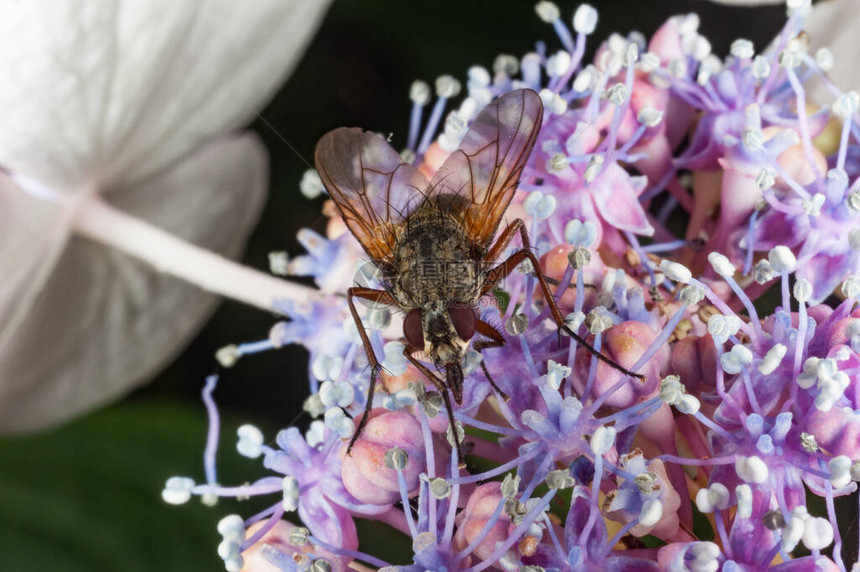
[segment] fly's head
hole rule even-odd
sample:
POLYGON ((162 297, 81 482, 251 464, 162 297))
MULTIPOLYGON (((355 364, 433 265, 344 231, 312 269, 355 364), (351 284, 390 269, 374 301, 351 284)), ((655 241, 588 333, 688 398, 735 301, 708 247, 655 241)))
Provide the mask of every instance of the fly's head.
POLYGON ((477 327, 477 316, 473 307, 458 300, 449 301, 437 299, 427 302, 423 305, 408 312, 404 320, 404 336, 412 348, 423 350, 438 368, 446 370, 446 382, 458 405, 462 400, 462 383, 463 379, 462 364, 471 339, 474 335, 477 327))

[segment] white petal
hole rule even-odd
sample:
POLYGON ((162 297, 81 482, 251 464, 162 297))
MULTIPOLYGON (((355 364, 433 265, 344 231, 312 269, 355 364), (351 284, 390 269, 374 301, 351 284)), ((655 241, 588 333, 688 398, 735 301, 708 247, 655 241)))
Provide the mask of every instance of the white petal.
MULTIPOLYGON (((831 0, 815 4, 810 15, 806 18, 805 29, 808 33, 811 44, 810 53, 814 53, 821 47, 828 47, 834 53, 834 66, 828 73, 828 77, 843 92, 860 90, 860 71, 856 64, 860 55, 860 22, 857 18, 857 5, 855 0, 831 0)), ((823 105, 829 105, 835 98, 818 81, 810 90, 810 100, 823 105)))
POLYGON ((7 110, 0 115, 0 163, 60 190, 93 181, 107 189, 145 178, 170 164, 216 134, 242 126, 262 107, 292 68, 329 2, 322 0, 181 0, 31 0, 0 3, 0 109, 7 110))
MULTIPOLYGON (((218 298, 174 278, 158 273, 144 263, 85 239, 72 238, 62 253, 45 286, 16 328, 0 321, 0 430, 27 430, 56 422, 129 391, 174 359, 212 311, 218 298)), ((129 188, 117 189, 111 196, 118 207, 192 242, 233 257, 239 253, 262 208, 267 182, 266 152, 255 135, 220 138, 158 176, 129 188)), ((4 234, 23 235, 18 229, 30 219, 12 229, 4 226, 4 234)), ((0 306, 0 316, 9 315, 9 309, 0 306)), ((0 299, 8 305, 14 298, 6 296, 0 299)), ((0 259, 7 260, 5 244, 0 259)), ((41 266, 30 274, 45 271, 41 266)), ((51 268, 50 259, 43 264, 51 268)))

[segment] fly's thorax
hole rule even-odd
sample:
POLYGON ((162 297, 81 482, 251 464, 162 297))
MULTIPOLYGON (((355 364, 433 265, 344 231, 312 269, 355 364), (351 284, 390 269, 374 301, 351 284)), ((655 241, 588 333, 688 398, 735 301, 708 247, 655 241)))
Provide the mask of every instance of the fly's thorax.
POLYGON ((415 308, 424 307, 438 299, 445 302, 458 301, 473 306, 480 296, 484 280, 483 260, 474 252, 474 247, 458 221, 448 213, 429 206, 421 209, 410 215, 397 241, 392 266, 395 275, 391 281, 393 293, 401 307, 415 308))

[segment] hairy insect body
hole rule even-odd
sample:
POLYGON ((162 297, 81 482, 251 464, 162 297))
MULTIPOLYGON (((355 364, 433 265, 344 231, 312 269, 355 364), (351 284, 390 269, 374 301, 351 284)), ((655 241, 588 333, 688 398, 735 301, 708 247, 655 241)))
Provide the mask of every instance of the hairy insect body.
POLYGON ((484 284, 484 274, 480 257, 475 257, 474 247, 461 225, 450 210, 428 203, 411 214, 398 239, 392 262, 391 291, 399 306, 408 312, 415 310, 420 311, 423 349, 438 366, 460 365, 475 327, 468 326, 469 314, 473 315, 484 284))

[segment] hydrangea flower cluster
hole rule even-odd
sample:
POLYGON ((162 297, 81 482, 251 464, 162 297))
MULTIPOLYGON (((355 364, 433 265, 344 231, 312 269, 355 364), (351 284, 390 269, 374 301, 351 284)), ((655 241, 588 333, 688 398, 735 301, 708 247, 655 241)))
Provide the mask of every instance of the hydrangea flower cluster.
MULTIPOLYGON (((329 570, 370 567, 405 570, 639 571, 846 570, 833 498, 855 492, 860 478, 860 259, 860 131, 857 112, 860 97, 828 84, 829 52, 808 53, 801 32, 809 1, 790 0, 787 24, 771 45, 757 53, 749 40, 736 40, 724 61, 713 55, 694 15, 671 18, 650 38, 614 35, 600 46, 592 63, 584 60, 586 37, 594 31, 598 13, 587 4, 577 8, 570 29, 553 3, 538 2, 537 15, 553 26, 563 49, 550 54, 544 44, 520 58, 500 55, 491 69, 471 67, 461 104, 444 115, 462 87, 453 77, 438 78, 432 105, 430 85, 416 81, 410 95, 414 105, 404 158, 430 175, 456 147, 476 114, 496 96, 525 87, 538 91, 545 109, 542 129, 507 218, 522 218, 569 326, 617 364, 644 375, 643 380, 625 375, 569 338, 560 336, 528 264, 509 276, 480 318, 503 331, 505 346, 467 354, 462 404, 454 407, 457 426, 450 428, 440 394, 403 355, 401 318, 393 308, 366 307, 361 318, 384 368, 365 430, 348 455, 345 448, 364 409, 370 373, 364 349, 342 294, 355 278, 372 285, 373 272, 356 275, 364 254, 335 213, 325 237, 304 229, 299 236, 308 253, 289 262, 274 259, 287 274, 312 275, 327 298, 284 305, 290 320, 276 325, 266 341, 223 349, 218 358, 227 366, 244 354, 296 342, 310 350, 311 395, 304 407, 315 419, 304 436, 296 427, 282 430, 271 444, 250 424, 239 428, 238 451, 262 459, 270 475, 238 488, 218 485, 214 462, 219 420, 211 394, 217 379, 209 378, 205 395, 211 421, 205 484, 174 476, 163 491, 167 502, 272 494, 280 499, 267 510, 250 518, 228 515, 218 526, 224 540, 218 548, 228 570, 329 570), (382 521, 411 538, 412 562, 392 562, 362 551, 357 532, 361 519, 382 521), (823 81, 834 95, 831 107, 817 107, 805 98, 805 85, 823 81), (755 302, 766 293, 776 300, 777 310, 763 316, 755 302), (453 435, 463 438, 468 464, 459 469, 453 435), (821 512, 806 504, 814 496, 825 500, 821 512), (297 511, 301 526, 281 519, 297 511)), ((301 182, 306 196, 324 192, 312 171, 301 182)))

